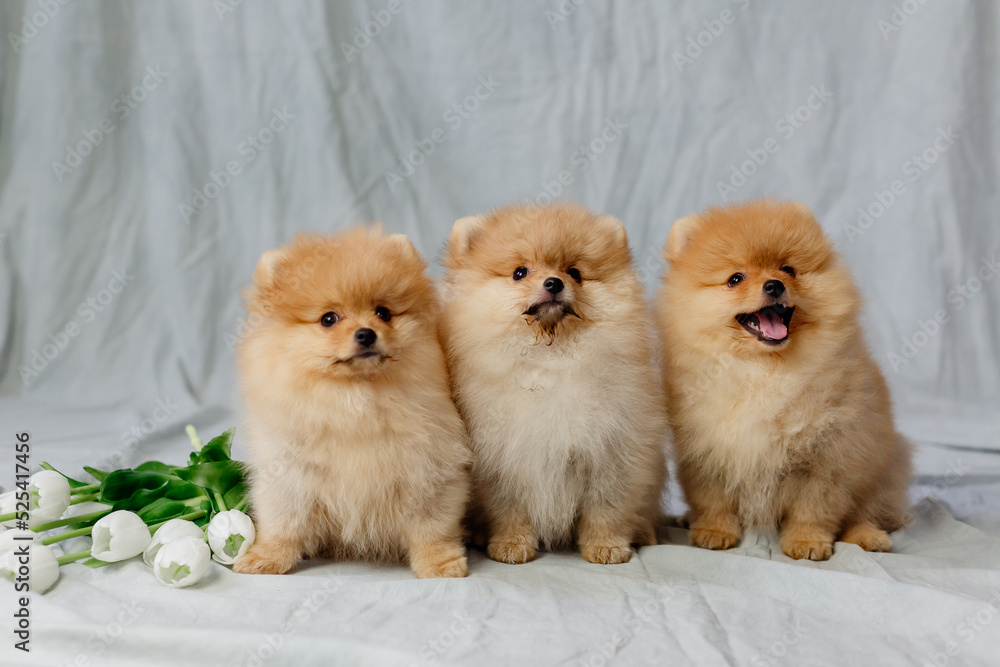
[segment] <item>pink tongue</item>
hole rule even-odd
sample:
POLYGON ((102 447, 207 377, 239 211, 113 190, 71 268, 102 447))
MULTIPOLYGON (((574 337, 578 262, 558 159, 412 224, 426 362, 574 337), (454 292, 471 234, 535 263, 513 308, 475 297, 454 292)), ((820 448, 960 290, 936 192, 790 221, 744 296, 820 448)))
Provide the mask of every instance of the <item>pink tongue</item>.
POLYGON ((762 333, 766 338, 774 340, 780 340, 786 337, 787 333, 787 328, 778 315, 772 311, 760 311, 756 313, 759 320, 759 326, 762 333))

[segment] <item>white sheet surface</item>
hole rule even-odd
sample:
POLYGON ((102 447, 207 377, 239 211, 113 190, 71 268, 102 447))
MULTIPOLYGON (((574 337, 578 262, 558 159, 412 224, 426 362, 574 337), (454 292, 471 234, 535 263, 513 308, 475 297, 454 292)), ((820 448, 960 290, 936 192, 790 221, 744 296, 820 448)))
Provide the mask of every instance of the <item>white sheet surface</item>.
MULTIPOLYGON (((502 566, 475 555, 468 581, 416 581, 404 568, 316 563, 289 577, 240 577, 220 568, 193 591, 162 590, 138 562, 98 570, 69 566, 51 593, 33 600, 36 664, 236 664, 256 664, 248 654, 270 638, 282 646, 265 664, 984 664, 1000 663, 1000 605, 987 609, 1000 584, 1000 277, 991 265, 1000 262, 997 7, 993 2, 632 2, 276 2, 3 0, 0 9, 0 420, 3 432, 32 431, 34 456, 74 473, 84 464, 129 465, 151 458, 181 461, 188 421, 210 435, 239 420, 231 356, 243 316, 238 295, 260 253, 302 228, 330 231, 374 218, 410 235, 433 263, 454 219, 512 201, 559 195, 622 218, 648 286, 656 285, 660 250, 672 220, 710 204, 765 195, 799 199, 812 207, 851 265, 869 303, 865 317, 870 345, 892 385, 901 430, 920 442, 914 500, 934 499, 897 538, 898 554, 870 555, 842 545, 828 564, 791 563, 766 535, 726 554, 694 550, 678 529, 622 567, 593 567, 574 554, 547 555, 523 567, 502 566), (107 645, 102 639, 133 603, 144 610, 107 645)), ((11 486, 13 457, 2 455, 0 486, 11 486)), ((0 664, 21 664, 3 639, 0 664)), ((9 588, 0 587, 3 619, 13 604, 9 588)))

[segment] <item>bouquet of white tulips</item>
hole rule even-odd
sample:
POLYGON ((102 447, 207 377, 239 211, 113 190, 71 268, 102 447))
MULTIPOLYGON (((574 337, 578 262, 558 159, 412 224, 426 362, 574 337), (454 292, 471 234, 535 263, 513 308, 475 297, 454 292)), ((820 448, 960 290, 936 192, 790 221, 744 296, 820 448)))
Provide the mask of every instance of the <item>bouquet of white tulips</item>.
POLYGON ((193 426, 186 427, 194 449, 187 466, 174 466, 151 460, 132 469, 105 471, 84 467, 98 481, 89 484, 70 478, 43 462, 43 470, 32 476, 25 487, 0 495, 0 574, 14 581, 28 581, 29 591, 45 592, 58 580, 60 566, 79 560, 94 568, 140 556, 162 585, 182 588, 197 583, 207 571, 212 559, 229 566, 252 545, 256 535, 252 521, 244 512, 247 504, 243 464, 230 458, 233 428, 203 445, 193 426), (58 556, 51 546, 70 539, 90 536, 92 548, 58 556))

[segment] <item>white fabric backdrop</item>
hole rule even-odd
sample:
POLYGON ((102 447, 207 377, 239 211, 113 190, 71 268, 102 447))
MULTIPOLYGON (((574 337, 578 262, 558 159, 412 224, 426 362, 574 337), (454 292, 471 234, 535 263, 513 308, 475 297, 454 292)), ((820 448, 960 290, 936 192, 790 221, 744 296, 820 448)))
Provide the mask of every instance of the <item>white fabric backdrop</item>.
MULTIPOLYGON (((433 263, 454 219, 512 201, 560 196, 622 218, 650 290, 658 282, 660 248, 674 219, 711 204, 771 194, 808 203, 849 260, 868 302, 865 318, 871 347, 893 387, 901 430, 925 444, 918 459, 928 490, 956 466, 962 473, 936 493, 962 519, 988 530, 937 564, 981 569, 927 576, 929 590, 903 588, 884 612, 912 614, 877 636, 857 605, 884 599, 872 592, 845 602, 844 589, 871 582, 833 577, 823 568, 740 558, 738 567, 770 582, 800 571, 803 590, 751 598, 771 626, 802 611, 811 586, 839 604, 831 636, 819 625, 804 659, 840 661, 845 633, 865 640, 869 658, 926 660, 948 642, 962 614, 980 608, 997 582, 995 486, 978 487, 1000 472, 996 457, 972 451, 1000 449, 1000 236, 998 4, 990 1, 808 2, 768 4, 755 0, 667 3, 550 0, 516 2, 120 1, 5 0, 0 6, 0 413, 4 431, 32 430, 36 457, 73 471, 83 464, 126 464, 184 456, 183 424, 192 421, 208 435, 237 421, 232 349, 243 316, 238 295, 259 255, 302 228, 330 231, 371 219, 408 234, 433 263), (989 543, 994 557, 975 555, 989 543)), ((511 594, 523 604, 526 623, 477 624, 476 642, 495 647, 486 628, 528 631, 539 608, 547 615, 552 641, 536 641, 540 662, 589 660, 585 648, 620 625, 638 590, 694 576, 695 569, 636 573, 635 567, 679 553, 704 575, 736 560, 664 545, 629 567, 631 584, 588 571, 603 592, 590 595, 574 577, 583 562, 554 555, 520 571, 561 584, 540 593, 502 567, 480 562, 484 578, 463 588, 413 583, 401 569, 374 586, 380 596, 439 595, 445 620, 455 598, 476 605, 511 594), (616 610, 593 611, 608 596, 616 610)), ((758 626, 718 611, 731 603, 702 591, 693 602, 667 614, 648 645, 636 640, 636 656, 749 663, 763 644, 758 626)), ((69 663, 121 598, 106 572, 75 569, 42 604, 52 658, 69 663), (89 617, 78 607, 96 594, 101 612, 89 617)), ((282 585, 301 594, 317 584, 302 576, 251 587, 226 573, 202 594, 161 596, 155 608, 180 628, 198 619, 199 596, 221 591, 248 606, 252 629, 266 630, 261 603, 292 613, 295 603, 276 602, 282 585)), ((920 524, 933 539, 908 543, 931 571, 934 545, 973 529, 941 511, 920 524)), ((406 664, 441 630, 421 616, 383 658, 406 664)), ((322 646, 381 647, 387 635, 343 632, 322 646)), ((157 633, 148 615, 145 629, 116 644, 123 656, 157 633)), ((965 659, 997 646, 995 626, 966 648, 965 659)), ((909 569, 903 554, 868 558, 874 567, 909 569)), ((363 579, 386 576, 364 566, 328 566, 363 579)), ((0 461, 0 483, 9 486, 13 462, 0 461)), ((137 573, 134 586, 152 601, 155 593, 137 573)), ((470 650, 434 658, 460 661, 476 653, 470 650)), ((235 630, 225 635, 229 648, 243 640, 235 630)))

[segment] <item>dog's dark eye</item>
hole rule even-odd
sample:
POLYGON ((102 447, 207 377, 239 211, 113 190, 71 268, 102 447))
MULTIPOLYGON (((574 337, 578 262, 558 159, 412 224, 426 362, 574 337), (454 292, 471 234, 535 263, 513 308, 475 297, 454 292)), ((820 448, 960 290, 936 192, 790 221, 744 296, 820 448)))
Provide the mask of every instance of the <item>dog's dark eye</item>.
POLYGON ((796 275, 796 273, 793 267, 789 266, 785 266, 781 267, 781 271, 785 272, 785 273, 794 278, 796 275))
POLYGON ((740 283, 745 280, 745 276, 741 273, 736 273, 729 278, 727 283, 729 287, 734 287, 740 283))
POLYGON ((334 312, 326 312, 321 318, 320 322, 322 326, 327 328, 331 327, 339 321, 339 316, 334 312))
POLYGON ((574 267, 569 267, 566 272, 575 282, 580 283, 582 282, 582 277, 580 271, 574 267))
POLYGON ((526 277, 529 272, 527 268, 522 266, 515 269, 513 273, 513 278, 515 281, 519 281, 526 277))
POLYGON ((379 306, 375 310, 375 315, 385 322, 389 322, 391 320, 392 316, 389 310, 383 306, 379 306))

